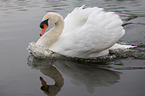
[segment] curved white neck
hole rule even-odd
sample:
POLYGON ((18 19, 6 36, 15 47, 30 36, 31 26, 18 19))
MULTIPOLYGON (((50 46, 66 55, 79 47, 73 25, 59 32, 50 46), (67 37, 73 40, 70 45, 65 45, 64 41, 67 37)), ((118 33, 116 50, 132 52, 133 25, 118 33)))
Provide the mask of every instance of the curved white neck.
POLYGON ((64 27, 64 22, 63 18, 59 17, 58 16, 58 21, 56 22, 54 27, 44 34, 36 43, 38 45, 40 45, 46 49, 47 49, 56 41, 57 41, 58 38, 62 32, 64 27))

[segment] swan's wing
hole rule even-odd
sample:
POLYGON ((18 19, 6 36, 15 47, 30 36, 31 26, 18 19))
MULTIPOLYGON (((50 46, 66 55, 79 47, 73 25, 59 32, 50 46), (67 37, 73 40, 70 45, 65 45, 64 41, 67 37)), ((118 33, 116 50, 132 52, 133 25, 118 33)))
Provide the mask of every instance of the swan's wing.
POLYGON ((65 22, 64 27, 65 25, 62 35, 66 35, 72 32, 78 31, 78 28, 79 30, 81 26, 82 27, 86 22, 90 14, 95 10, 104 10, 102 8, 98 8, 96 7, 83 9, 84 5, 80 7, 76 7, 72 12, 68 14, 64 20, 65 22))
POLYGON ((124 34, 125 32, 122 26, 121 26, 123 22, 121 20, 117 14, 110 12, 103 12, 105 11, 98 12, 96 9, 95 11, 91 13, 86 22, 79 30, 74 32, 74 33, 76 36, 77 40, 79 40, 79 43, 82 44, 89 46, 92 46, 89 48, 95 48, 95 50, 99 51, 104 50, 110 47, 116 43, 124 34))
POLYGON ((86 57, 94 53, 98 53, 99 52, 107 49, 113 45, 123 36, 125 32, 122 26, 121 26, 123 22, 121 20, 118 15, 112 12, 106 12, 101 8, 93 7, 95 8, 89 8, 83 9, 83 7, 81 7, 76 9, 66 17, 65 22, 65 26, 64 30, 62 34, 58 40, 51 48, 53 50, 62 54, 77 57, 86 57))

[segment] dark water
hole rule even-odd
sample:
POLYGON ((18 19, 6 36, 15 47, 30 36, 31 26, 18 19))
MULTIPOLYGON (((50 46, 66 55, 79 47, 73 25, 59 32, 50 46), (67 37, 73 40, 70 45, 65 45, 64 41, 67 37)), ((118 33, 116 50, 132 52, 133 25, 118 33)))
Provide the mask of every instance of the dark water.
POLYGON ((56 96, 54 95, 61 96, 145 96, 145 59, 145 0, 75 0, 30 0, 0 0, 0 59, 0 96, 56 96), (50 11, 54 11, 60 13, 64 17, 76 7, 85 4, 87 6, 92 7, 97 6, 105 8, 105 10, 110 11, 114 11, 122 17, 120 18, 124 21, 123 25, 126 31, 126 35, 118 42, 139 46, 132 52, 124 52, 116 54, 112 54, 106 57, 87 60, 81 59, 62 58, 56 59, 57 58, 52 58, 48 60, 40 60, 30 55, 26 49, 30 41, 36 41, 39 37, 40 27, 39 29, 39 24, 43 15, 50 11), (42 76, 49 86, 49 92, 44 92, 40 89, 41 85, 39 77, 42 76))

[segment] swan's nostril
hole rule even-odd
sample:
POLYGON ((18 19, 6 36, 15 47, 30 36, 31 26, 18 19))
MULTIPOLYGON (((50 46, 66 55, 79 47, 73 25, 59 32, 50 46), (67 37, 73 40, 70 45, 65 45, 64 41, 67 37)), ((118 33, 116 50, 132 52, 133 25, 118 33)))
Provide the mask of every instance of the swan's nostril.
POLYGON ((40 36, 42 36, 41 33, 40 36))

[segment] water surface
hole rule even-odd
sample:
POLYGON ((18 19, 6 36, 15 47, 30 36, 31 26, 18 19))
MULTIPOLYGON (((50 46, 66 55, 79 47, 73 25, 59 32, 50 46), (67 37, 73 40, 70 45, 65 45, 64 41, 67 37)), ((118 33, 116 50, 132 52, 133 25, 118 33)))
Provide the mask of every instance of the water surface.
POLYGON ((61 0, 21 0, 0 0, 0 46, 1 44, 0 51, 0 96, 64 96, 126 96, 145 96, 145 91, 144 93, 145 85, 144 83, 145 79, 144 72, 145 74, 145 20, 145 0, 61 0), (119 42, 121 43, 130 44, 138 46, 133 52, 125 52, 114 54, 101 58, 88 59, 66 58, 63 57, 58 59, 52 58, 45 60, 40 60, 30 55, 26 49, 29 42, 35 41, 39 38, 39 34, 40 30, 39 25, 41 19, 46 13, 51 11, 60 13, 64 17, 76 7, 80 6, 85 4, 87 8, 96 6, 103 7, 107 11, 113 11, 119 14, 124 23, 123 25, 126 31, 125 35, 119 42), (41 85, 39 78, 41 75, 50 87, 49 92, 44 92, 40 89, 41 85))

